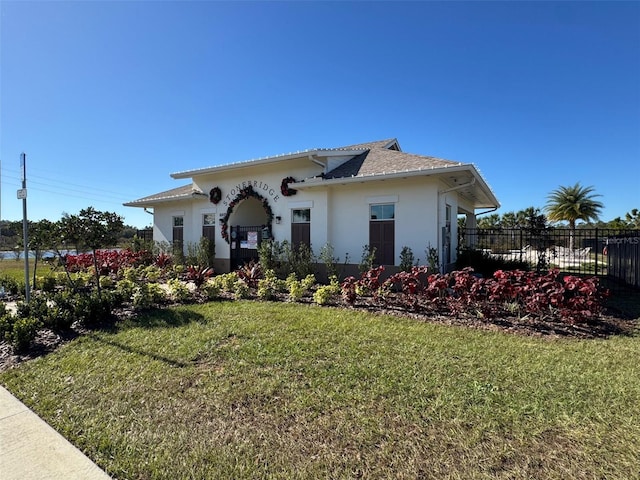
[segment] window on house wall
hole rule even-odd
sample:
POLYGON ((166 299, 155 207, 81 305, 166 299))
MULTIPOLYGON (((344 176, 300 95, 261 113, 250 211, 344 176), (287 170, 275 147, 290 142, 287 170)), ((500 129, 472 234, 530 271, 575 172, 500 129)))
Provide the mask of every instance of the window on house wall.
POLYGON ((291 244, 297 249, 301 243, 310 247, 310 233, 311 209, 292 209, 291 218, 291 244))
POLYGON ((395 260, 394 256, 395 248, 395 204, 374 204, 370 205, 369 238, 369 245, 370 249, 375 248, 375 263, 381 265, 395 265, 395 260))
POLYGON ((202 237, 206 238, 212 242, 215 242, 215 214, 211 213, 206 213, 208 214, 203 214, 202 227, 202 237))
POLYGON ((173 216, 173 226, 172 241, 174 252, 183 252, 184 238, 183 233, 184 221, 184 217, 180 216, 173 216))

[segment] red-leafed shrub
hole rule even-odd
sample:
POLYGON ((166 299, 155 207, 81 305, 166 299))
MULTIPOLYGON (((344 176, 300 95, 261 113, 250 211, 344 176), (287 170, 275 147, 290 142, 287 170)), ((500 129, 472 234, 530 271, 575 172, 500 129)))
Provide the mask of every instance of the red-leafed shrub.
POLYGON ((341 284, 341 294, 344 301, 349 305, 353 305, 357 297, 357 291, 358 281, 354 276, 350 276, 345 278, 341 284))
POLYGON ((172 261, 172 257, 169 255, 165 253, 159 253, 155 259, 154 262, 155 265, 160 268, 163 269, 171 265, 172 261))
MULTIPOLYGON (((106 275, 110 273, 117 273, 120 269, 128 267, 134 267, 143 264, 148 257, 148 253, 145 251, 134 252, 128 249, 123 250, 100 250, 96 251, 96 261, 100 275, 106 275)), ((75 272, 85 271, 94 266, 94 258, 92 253, 83 253, 76 255, 67 255, 64 259, 68 271, 75 272)))
POLYGON ((584 322, 595 318, 601 313, 607 292, 600 289, 597 277, 583 278, 569 275, 561 279, 557 270, 552 270, 545 274, 519 270, 507 271, 497 270, 491 278, 481 278, 470 267, 447 274, 427 274, 427 267, 415 267, 409 272, 401 272, 391 276, 380 288, 379 277, 381 269, 373 269, 363 274, 360 280, 350 277, 343 282, 342 291, 345 302, 352 305, 356 302, 358 294, 371 294, 375 301, 383 301, 387 305, 409 310, 460 315, 480 315, 486 319, 512 315, 516 312, 534 317, 559 320, 571 323, 584 322), (378 296, 380 291, 386 292, 385 296, 378 296))
POLYGON ((198 287, 202 286, 214 273, 214 269, 210 267, 206 267, 204 268, 196 266, 187 266, 186 278, 188 281, 192 281, 198 287))

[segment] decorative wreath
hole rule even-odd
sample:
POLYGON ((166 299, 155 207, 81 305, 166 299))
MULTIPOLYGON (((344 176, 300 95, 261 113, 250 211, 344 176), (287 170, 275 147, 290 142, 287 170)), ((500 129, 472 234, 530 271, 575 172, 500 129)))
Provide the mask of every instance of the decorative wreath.
POLYGON ((281 185, 281 191, 282 195, 287 196, 291 196, 296 194, 298 190, 291 188, 289 188, 289 183, 294 183, 296 182, 295 178, 294 178, 290 176, 283 179, 281 185))
POLYGON ((215 187, 210 190, 209 194, 210 202, 214 204, 218 204, 220 202, 221 198, 221 190, 219 187, 215 187))
POLYGON ((266 226, 270 232, 273 219, 273 212, 268 202, 268 200, 255 191, 251 185, 241 190, 237 196, 230 202, 225 215, 222 220, 221 233, 222 238, 229 244, 228 221, 232 213, 235 206, 243 200, 250 198, 254 198, 260 200, 267 215, 267 222, 266 226))

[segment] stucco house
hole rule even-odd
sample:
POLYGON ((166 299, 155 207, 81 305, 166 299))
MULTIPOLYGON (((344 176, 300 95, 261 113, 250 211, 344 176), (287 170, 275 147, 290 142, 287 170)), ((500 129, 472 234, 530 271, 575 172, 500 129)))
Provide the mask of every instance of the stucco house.
POLYGON ((499 202, 476 167, 471 164, 403 152, 396 138, 335 148, 316 149, 178 172, 170 175, 175 179, 189 180, 188 184, 129 202, 125 206, 145 208, 153 212, 153 240, 185 246, 199 241, 204 236, 215 242, 217 272, 229 271, 248 259, 257 256, 257 244, 264 239, 309 244, 316 254, 325 243, 333 246, 335 255, 344 260, 347 253, 353 264, 359 264, 364 245, 376 248, 376 264, 398 265, 400 253, 404 246, 410 247, 421 264, 425 263, 425 250, 429 247, 437 247, 441 269, 447 271, 455 261, 457 246, 457 215, 466 215, 466 226, 475 227, 476 210, 499 208, 499 202))

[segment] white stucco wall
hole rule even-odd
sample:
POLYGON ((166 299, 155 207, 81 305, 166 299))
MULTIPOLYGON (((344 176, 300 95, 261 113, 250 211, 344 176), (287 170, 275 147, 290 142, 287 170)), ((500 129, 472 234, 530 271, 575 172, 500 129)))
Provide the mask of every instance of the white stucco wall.
MULTIPOLYGON (((189 200, 156 205, 154 209, 154 240, 170 242, 172 238, 172 217, 180 215, 184 217, 184 244, 197 243, 201 237, 203 214, 214 214, 216 219, 215 229, 216 258, 229 259, 231 246, 222 238, 219 219, 225 215, 230 202, 249 184, 268 201, 274 216, 272 228, 275 241, 290 240, 291 228, 291 209, 311 208, 311 243, 316 255, 327 242, 334 246, 334 253, 343 263, 348 253, 350 263, 360 263, 363 246, 369 244, 369 205, 377 203, 395 203, 395 244, 394 261, 397 266, 402 247, 409 246, 421 264, 426 264, 426 249, 430 246, 437 247, 442 264, 442 229, 445 225, 446 204, 451 205, 451 260, 455 261, 457 234, 458 195, 455 191, 439 194, 444 188, 436 177, 411 177, 332 185, 301 189, 293 196, 286 197, 281 194, 280 187, 283 177, 291 176, 299 180, 321 174, 322 167, 305 158, 236 169, 194 178, 194 185, 207 194, 214 186, 222 189, 222 200, 216 205, 212 204, 207 196, 199 196, 189 200), (274 218, 280 216, 280 224, 274 218)), ((241 216, 252 222, 259 221, 262 213, 256 206, 240 215, 241 203, 233 210, 238 214, 231 217, 231 224, 241 216)))
POLYGON ((425 258, 425 250, 429 244, 437 245, 438 239, 436 227, 437 221, 437 182, 423 179, 413 178, 352 184, 332 187, 328 212, 331 226, 328 241, 334 246, 335 252, 343 261, 348 252, 351 263, 360 263, 364 245, 369 244, 369 208, 371 204, 388 203, 395 203, 395 247, 394 258, 397 265, 402 247, 407 246, 411 248, 415 258, 424 264, 425 258))

